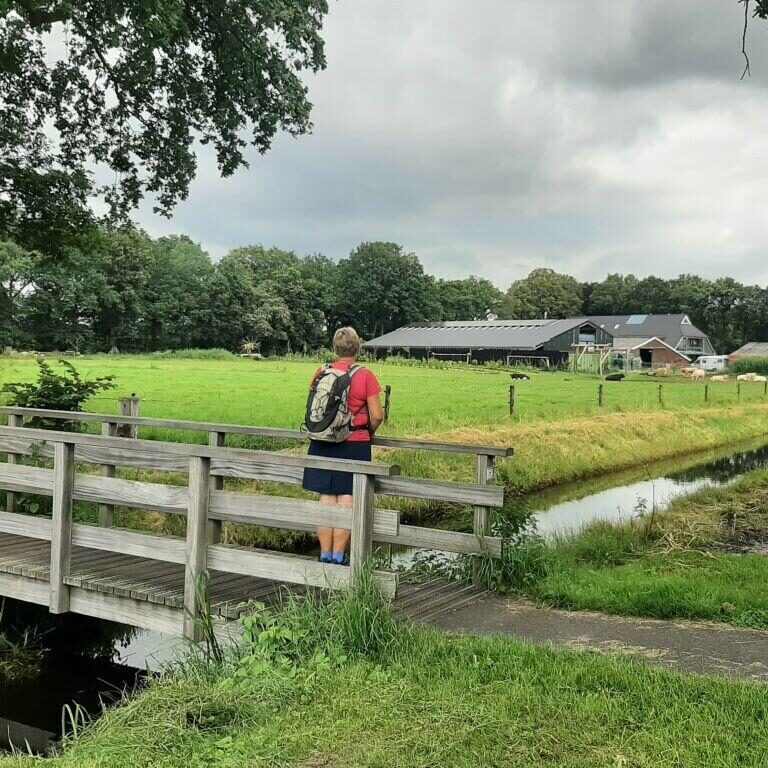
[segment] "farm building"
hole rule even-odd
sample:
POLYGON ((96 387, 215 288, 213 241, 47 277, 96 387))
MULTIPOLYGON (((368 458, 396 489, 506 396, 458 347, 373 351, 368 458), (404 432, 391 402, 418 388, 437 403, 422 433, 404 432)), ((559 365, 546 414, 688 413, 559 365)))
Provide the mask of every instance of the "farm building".
POLYGON ((612 351, 636 360, 635 367, 657 365, 687 365, 696 356, 713 352, 707 336, 692 325, 686 315, 635 315, 629 316, 587 317, 560 319, 457 321, 408 325, 367 342, 363 347, 379 359, 396 354, 420 359, 431 358, 483 363, 491 361, 552 367, 566 364, 587 354, 603 355, 604 363, 612 351))
POLYGON ((733 361, 744 358, 768 358, 768 342, 749 342, 729 355, 729 361, 733 361))
POLYGON ((637 314, 626 316, 595 316, 588 318, 599 327, 612 335, 614 349, 629 352, 630 356, 639 359, 643 366, 658 365, 685 365, 701 356, 714 354, 714 350, 707 334, 695 327, 686 314, 637 314))
POLYGON ((416 324, 406 326, 367 342, 363 348, 379 357, 402 355, 423 359, 429 357, 441 359, 486 362, 532 363, 548 367, 560 365, 567 362, 572 351, 581 343, 611 345, 612 337, 585 318, 568 319, 457 321, 416 324))

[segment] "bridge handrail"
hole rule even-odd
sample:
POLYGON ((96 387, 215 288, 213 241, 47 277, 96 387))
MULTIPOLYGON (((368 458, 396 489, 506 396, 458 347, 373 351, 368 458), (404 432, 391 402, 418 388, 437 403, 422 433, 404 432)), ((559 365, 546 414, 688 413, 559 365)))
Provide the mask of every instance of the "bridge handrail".
MULTIPOLYGON (((148 417, 98 413, 26 408, 14 406, 1 406, 0 413, 11 416, 36 417, 88 423, 107 423, 216 433, 285 439, 308 440, 307 434, 298 430, 219 423, 164 419, 159 419, 148 417)), ((401 438, 384 437, 376 435, 373 439, 373 444, 381 447, 490 456, 497 458, 507 458, 514 455, 514 448, 506 447, 417 440, 401 438)))
MULTIPOLYGON (((479 536, 400 525, 397 511, 375 508, 375 493, 416 498, 438 498, 477 505, 484 510, 503 501, 503 489, 493 486, 452 484, 413 478, 398 478, 399 467, 382 464, 279 454, 243 449, 112 437, 10 426, 0 428, 0 453, 7 453, 8 460, 0 465, 0 486, 8 495, 7 511, 0 513, 0 531, 51 540, 49 609, 55 613, 69 611, 69 572, 72 546, 78 546, 185 564, 184 633, 195 638, 199 632, 199 578, 209 568, 232 573, 317 585, 350 583, 371 555, 373 540, 452 549, 459 552, 501 554, 501 540, 488 536, 484 527, 479 536), (323 525, 351 529, 350 569, 323 564, 293 555, 221 545, 217 529, 223 521, 307 530, 323 525), (227 491, 215 482, 225 477, 252 477, 297 483, 305 466, 347 471, 353 473, 353 502, 350 510, 309 501, 227 491), (100 528, 72 521, 72 508, 75 500, 91 501, 103 506, 123 505, 187 516, 186 540, 111 528, 112 520, 100 518, 100 528), (156 470, 187 472, 187 487, 76 473, 76 462, 145 467, 156 470), (16 513, 16 493, 44 494, 53 498, 53 518, 45 521, 16 513), (53 469, 21 464, 20 456, 53 457, 53 469)), ((395 590, 395 575, 378 571, 376 575, 386 592, 395 590)), ((23 419, 17 414, 12 418, 17 425, 23 419)))

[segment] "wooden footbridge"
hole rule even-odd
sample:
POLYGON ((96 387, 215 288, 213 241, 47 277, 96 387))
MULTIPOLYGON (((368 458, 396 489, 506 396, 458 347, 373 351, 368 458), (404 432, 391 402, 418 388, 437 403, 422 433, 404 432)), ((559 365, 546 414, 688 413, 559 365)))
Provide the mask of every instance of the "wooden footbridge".
MULTIPOLYGON (((397 465, 337 460, 226 447, 227 434, 305 440, 301 432, 234 425, 4 407, 9 426, 0 426, 0 490, 6 494, 6 509, 0 512, 0 595, 48 606, 52 613, 72 612, 198 639, 201 613, 209 609, 222 625, 245 610, 249 602, 277 603, 287 591, 347 587, 372 554, 374 542, 496 557, 501 556, 501 539, 488 535, 489 510, 503 505, 503 489, 493 483, 493 460, 513 454, 510 449, 382 438, 373 439, 379 447, 472 454, 476 457, 476 483, 470 484, 401 476, 397 465), (222 543, 222 522, 309 531, 321 526, 351 529, 350 567, 318 563, 314 558, 222 543), (342 470, 353 473, 353 504, 350 509, 264 493, 244 493, 224 488, 226 478, 298 485, 306 467, 342 470), (468 534, 400 524, 399 513, 375 503, 390 496, 458 503, 475 507, 475 530, 468 534), (186 517, 186 536, 163 535, 114 527, 115 506, 186 517), (137 429, 147 427, 208 433, 208 445, 139 439, 137 429), (102 435, 26 428, 25 418, 101 423, 102 435), (72 517, 75 501, 99 504, 99 525, 79 522, 72 517), (52 515, 30 514, 26 499, 37 496, 52 497, 52 515), (138 470, 150 470, 151 482, 126 478, 138 470), (127 426, 131 438, 117 437, 127 426)), ((396 611, 412 618, 424 618, 477 597, 482 591, 474 586, 447 583, 438 579, 418 582, 382 569, 373 572, 384 593, 394 598, 396 611)))

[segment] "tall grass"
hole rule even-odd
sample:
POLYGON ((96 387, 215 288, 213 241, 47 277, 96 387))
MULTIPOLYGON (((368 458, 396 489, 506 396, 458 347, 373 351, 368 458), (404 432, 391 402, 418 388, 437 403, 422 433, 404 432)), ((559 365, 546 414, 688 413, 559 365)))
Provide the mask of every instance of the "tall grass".
MULTIPOLYGON (((65 745, 63 753, 47 762, 55 768, 168 768, 215 765, 224 768, 276 765, 300 768, 410 768, 526 765, 532 768, 673 767, 687 765, 762 767, 768 744, 764 721, 768 703, 766 687, 678 674, 622 659, 527 645, 503 638, 452 637, 396 624, 387 605, 365 581, 357 595, 289 604, 282 616, 262 623, 228 665, 211 672, 177 670, 113 710, 65 745)), ((1 768, 25 768, 35 760, 19 756, 0 760, 1 768)))

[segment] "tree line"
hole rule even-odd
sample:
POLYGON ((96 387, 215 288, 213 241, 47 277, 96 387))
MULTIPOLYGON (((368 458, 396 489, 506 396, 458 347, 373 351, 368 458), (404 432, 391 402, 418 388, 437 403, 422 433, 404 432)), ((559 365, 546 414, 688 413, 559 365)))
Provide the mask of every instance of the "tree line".
POLYGON ((709 335, 718 351, 729 352, 746 341, 764 339, 768 333, 768 290, 726 278, 710 280, 690 274, 671 279, 612 274, 600 282, 584 283, 549 269, 538 269, 503 292, 489 280, 473 276, 455 280, 438 279, 426 273, 416 255, 391 242, 365 242, 337 262, 322 254, 301 256, 289 251, 257 245, 237 248, 215 263, 201 247, 184 235, 154 238, 132 227, 112 228, 91 229, 77 240, 59 240, 54 248, 30 249, 10 240, 0 241, 0 348, 94 352, 146 352, 198 347, 237 350, 245 343, 267 355, 310 351, 329 346, 331 333, 340 325, 353 324, 364 338, 372 338, 412 322, 483 319, 490 316, 514 319, 611 314, 684 312, 709 335))

